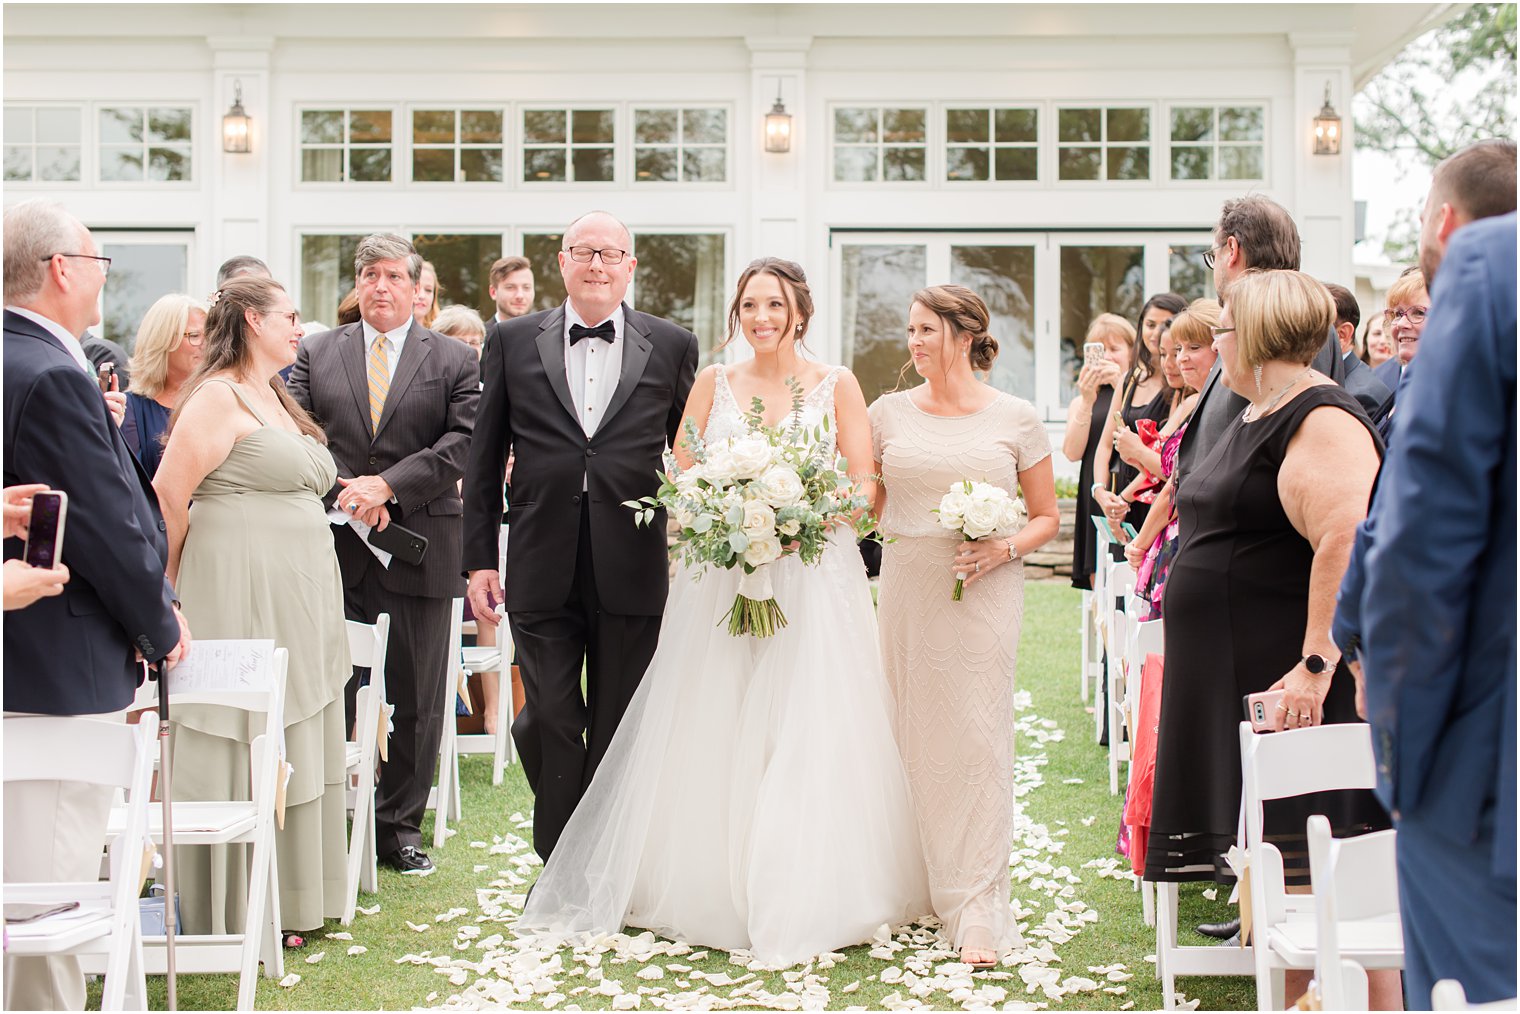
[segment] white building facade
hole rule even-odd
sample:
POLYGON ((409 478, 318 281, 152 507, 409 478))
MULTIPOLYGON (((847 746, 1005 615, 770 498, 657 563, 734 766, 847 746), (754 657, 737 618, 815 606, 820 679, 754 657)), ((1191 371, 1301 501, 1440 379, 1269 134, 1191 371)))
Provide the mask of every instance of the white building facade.
POLYGON ((1088 319, 1105 310, 1133 317, 1149 293, 1212 294, 1202 257, 1223 200, 1263 192, 1293 211, 1304 239, 1304 270, 1349 285, 1352 277, 1351 94, 1403 45, 1448 10, 1430 4, 1002 5, 565 5, 6 5, 4 50, 5 202, 41 195, 62 200, 93 229, 115 264, 105 296, 105 336, 129 344, 142 311, 165 291, 209 292, 219 262, 239 252, 263 257, 309 319, 331 321, 352 280, 353 242, 375 229, 407 234, 437 266, 446 300, 489 310, 486 269, 497 256, 522 252, 533 262, 542 306, 562 298, 554 256, 564 224, 589 209, 611 210, 631 226, 639 262, 631 302, 694 328, 711 357, 722 343, 732 280, 753 256, 793 257, 808 269, 818 311, 807 342, 817 358, 852 365, 870 397, 897 384, 908 301, 916 287, 948 280, 970 285, 989 301, 1002 351, 991 380, 1062 420, 1088 319), (1314 155, 1313 121, 1327 97, 1344 118, 1341 154, 1314 155), (237 97, 252 119, 249 153, 224 152, 222 118, 237 97), (779 100, 791 118, 789 151, 765 151, 764 117, 779 100))

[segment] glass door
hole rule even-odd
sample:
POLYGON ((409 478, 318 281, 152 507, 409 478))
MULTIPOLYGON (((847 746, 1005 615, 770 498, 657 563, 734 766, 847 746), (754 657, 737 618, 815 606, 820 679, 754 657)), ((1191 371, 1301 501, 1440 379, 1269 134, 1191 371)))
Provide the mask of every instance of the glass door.
POLYGON ((147 310, 162 296, 173 293, 186 293, 203 300, 204 294, 189 292, 189 266, 192 262, 194 231, 134 232, 97 229, 92 232, 102 255, 112 258, 110 273, 101 293, 101 324, 91 329, 104 338, 122 345, 130 353, 133 348, 138 327, 147 310))

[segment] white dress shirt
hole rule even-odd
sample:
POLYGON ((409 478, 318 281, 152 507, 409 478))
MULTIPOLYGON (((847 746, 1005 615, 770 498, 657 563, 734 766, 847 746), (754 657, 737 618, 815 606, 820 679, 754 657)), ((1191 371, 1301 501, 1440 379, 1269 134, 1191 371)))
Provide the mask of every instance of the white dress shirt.
POLYGON ((592 436, 600 424, 620 377, 623 351, 624 319, 621 305, 610 316, 618 339, 610 344, 598 338, 585 338, 571 345, 569 331, 572 325, 595 326, 584 321, 567 300, 566 306, 564 337, 568 384, 580 423, 587 436, 592 436))
POLYGON ((93 378, 97 375, 97 371, 86 355, 78 338, 70 334, 63 326, 48 318, 28 309, 13 305, 6 305, 5 310, 27 318, 42 327, 55 337, 80 365, 83 370, 93 378))
MULTIPOLYGON (((403 324, 389 332, 384 332, 388 359, 389 381, 394 382, 398 362, 413 319, 409 317, 403 324)), ((368 359, 372 352, 375 340, 382 333, 367 321, 362 321, 365 343, 366 370, 368 367, 368 359)))

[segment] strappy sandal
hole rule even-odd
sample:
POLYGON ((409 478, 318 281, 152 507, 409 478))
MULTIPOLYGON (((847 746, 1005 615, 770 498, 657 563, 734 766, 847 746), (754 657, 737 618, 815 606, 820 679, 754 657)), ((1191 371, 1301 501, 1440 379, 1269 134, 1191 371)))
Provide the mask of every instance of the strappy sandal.
POLYGON ((304 938, 301 934, 296 932, 287 931, 282 933, 282 944, 285 949, 298 949, 305 946, 306 942, 304 938))

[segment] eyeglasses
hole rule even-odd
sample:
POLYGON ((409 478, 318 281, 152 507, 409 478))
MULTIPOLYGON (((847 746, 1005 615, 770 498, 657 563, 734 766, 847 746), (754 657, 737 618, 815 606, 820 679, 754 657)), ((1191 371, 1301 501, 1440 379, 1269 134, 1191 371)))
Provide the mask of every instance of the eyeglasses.
POLYGON ((1204 264, 1207 268, 1212 270, 1215 266, 1217 252, 1223 249, 1225 245, 1221 245, 1215 246, 1204 252, 1202 256, 1204 264))
POLYGON ((183 333, 183 338, 191 347, 201 347, 205 342, 205 336, 203 331, 187 331, 183 333))
POLYGON ((1428 308, 1423 306, 1413 306, 1394 309, 1388 309, 1383 312, 1383 319, 1386 326, 1390 327, 1399 319, 1404 318, 1413 326, 1419 326, 1423 324, 1428 312, 1428 308))
POLYGON ((98 262, 103 276, 108 275, 113 258, 103 256, 71 253, 58 253, 39 258, 44 262, 49 261, 56 256, 71 258, 90 259, 98 262))
POLYGON ((1226 334, 1233 333, 1236 329, 1232 326, 1227 327, 1223 326, 1211 326, 1210 330, 1214 338, 1220 337, 1226 334))
POLYGON ((573 246, 565 249, 572 260, 579 263, 590 263, 595 256, 600 256, 602 263, 607 266, 614 266, 620 264, 625 258, 629 252, 616 248, 598 249, 585 246, 573 246))
POLYGON ((301 320, 299 312, 293 310, 291 311, 266 311, 266 315, 271 316, 276 316, 288 319, 292 326, 299 329, 301 326, 301 320))

